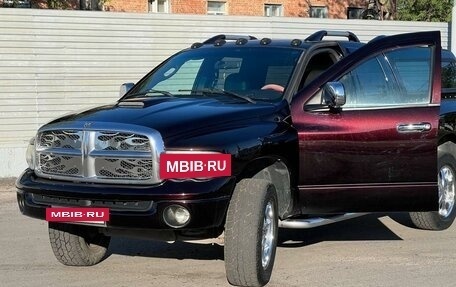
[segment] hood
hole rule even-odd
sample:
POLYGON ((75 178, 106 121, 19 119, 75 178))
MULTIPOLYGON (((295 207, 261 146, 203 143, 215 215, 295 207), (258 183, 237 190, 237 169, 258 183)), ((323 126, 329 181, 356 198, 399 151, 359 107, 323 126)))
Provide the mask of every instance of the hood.
POLYGON ((237 101, 233 102, 226 102, 210 98, 199 99, 191 98, 171 98, 155 97, 157 98, 137 99, 131 101, 102 106, 64 116, 51 122, 50 124, 60 123, 73 121, 88 122, 103 122, 131 124, 148 127, 158 130, 164 139, 194 131, 217 129, 229 124, 241 123, 247 120, 251 120, 255 118, 267 117, 272 119, 279 107, 287 103, 285 101, 280 104, 275 104, 258 102, 254 104, 241 102, 237 101))

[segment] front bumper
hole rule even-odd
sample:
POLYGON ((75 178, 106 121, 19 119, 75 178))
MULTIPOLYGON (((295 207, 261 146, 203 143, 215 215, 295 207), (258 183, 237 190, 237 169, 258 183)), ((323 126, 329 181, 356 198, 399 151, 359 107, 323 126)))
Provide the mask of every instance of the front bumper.
POLYGON ((198 230, 216 229, 223 227, 225 217, 231 195, 235 185, 235 177, 215 178, 211 180, 199 182, 189 181, 176 182, 166 181, 154 186, 126 185, 115 185, 71 182, 52 180, 37 177, 32 170, 27 169, 20 177, 16 183, 19 208, 24 215, 40 219, 45 219, 45 209, 54 206, 83 207, 110 207, 110 220, 106 224, 106 229, 119 230, 139 230, 152 229, 158 231, 177 231, 181 234, 198 234, 198 230), (182 229, 170 228, 163 220, 163 209, 172 204, 179 204, 185 207, 190 211, 191 217, 190 222, 182 229))

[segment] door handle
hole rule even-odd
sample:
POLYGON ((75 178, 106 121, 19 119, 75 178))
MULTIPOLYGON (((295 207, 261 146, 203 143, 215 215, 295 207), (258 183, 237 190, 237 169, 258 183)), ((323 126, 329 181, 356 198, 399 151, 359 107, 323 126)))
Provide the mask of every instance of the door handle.
POLYGON ((419 123, 403 124, 398 124, 397 127, 397 131, 400 133, 407 133, 424 132, 429 131, 432 129, 432 125, 430 123, 424 122, 423 123, 419 123))

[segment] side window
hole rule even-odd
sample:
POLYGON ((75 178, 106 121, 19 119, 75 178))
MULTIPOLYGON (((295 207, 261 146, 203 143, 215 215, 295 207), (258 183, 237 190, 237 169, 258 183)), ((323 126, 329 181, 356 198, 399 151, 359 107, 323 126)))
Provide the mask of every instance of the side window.
POLYGON ((390 64, 398 79, 404 94, 402 97, 405 103, 425 104, 430 102, 432 55, 432 50, 428 47, 414 47, 395 50, 385 54, 390 64))
POLYGON ((329 51, 326 49, 314 55, 311 59, 307 65, 300 83, 299 88, 300 89, 307 85, 319 76, 324 72, 336 62, 338 61, 338 57, 334 51, 329 51))
POLYGON ((395 105, 399 101, 399 93, 395 86, 392 75, 389 71, 384 69, 380 63, 380 59, 377 57, 363 63, 340 79, 345 88, 347 101, 344 107, 349 108, 353 108, 374 107, 395 105))
POLYGON ((359 108, 400 106, 411 103, 416 104, 429 104, 431 96, 431 85, 432 51, 430 47, 414 47, 394 50, 381 55, 366 61, 338 80, 344 84, 346 92, 346 101, 345 108, 359 108))
POLYGON ((168 91, 172 93, 177 93, 181 90, 189 90, 193 89, 194 84, 199 71, 203 61, 203 59, 199 59, 197 60, 190 60, 186 62, 178 68, 172 67, 166 71, 163 76, 165 79, 154 86, 153 89, 160 90, 168 91))

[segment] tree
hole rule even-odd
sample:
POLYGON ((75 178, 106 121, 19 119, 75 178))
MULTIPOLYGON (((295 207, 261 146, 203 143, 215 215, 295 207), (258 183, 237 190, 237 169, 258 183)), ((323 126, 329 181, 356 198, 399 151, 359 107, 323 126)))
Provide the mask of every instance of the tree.
POLYGON ((442 81, 442 86, 445 87, 452 88, 456 88, 456 65, 455 63, 451 63, 442 68, 442 77, 441 75, 442 81))
POLYGON ((368 0, 368 4, 367 7, 361 15, 361 19, 388 20, 395 20, 396 16, 396 4, 397 0, 368 0))
POLYGON ((53 9, 67 9, 71 7, 69 1, 61 0, 47 0, 47 2, 48 8, 53 9))
POLYGON ((451 18, 453 2, 452 0, 397 0, 397 20, 414 21, 441 22, 450 22, 451 18))

